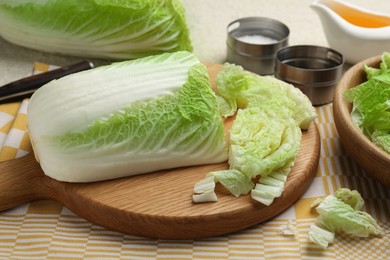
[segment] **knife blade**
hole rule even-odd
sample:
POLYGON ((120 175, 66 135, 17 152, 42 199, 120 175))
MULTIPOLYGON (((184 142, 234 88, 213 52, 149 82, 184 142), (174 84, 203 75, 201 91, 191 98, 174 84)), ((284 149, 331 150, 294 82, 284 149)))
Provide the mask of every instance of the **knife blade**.
POLYGON ((93 63, 87 61, 83 61, 77 63, 61 67, 60 68, 34 75, 24 78, 18 80, 7 84, 0 87, 0 103, 3 103, 19 101, 25 98, 31 97, 32 94, 39 88, 45 84, 55 79, 57 79, 70 74, 90 69, 94 67, 93 63))

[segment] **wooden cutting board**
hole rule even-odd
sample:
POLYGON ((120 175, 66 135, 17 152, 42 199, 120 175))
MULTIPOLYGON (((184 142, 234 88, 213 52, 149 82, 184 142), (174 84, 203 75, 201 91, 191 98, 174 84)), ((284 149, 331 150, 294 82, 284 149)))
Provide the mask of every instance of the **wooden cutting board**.
MULTIPOLYGON (((275 200, 269 207, 251 199, 250 195, 246 195, 236 198, 218 184, 216 190, 219 201, 214 203, 196 204, 192 203, 193 186, 209 172, 229 168, 227 163, 179 168, 114 180, 83 184, 59 182, 45 175, 31 153, 23 157, 0 163, 0 212, 33 200, 44 199, 51 199, 59 201, 75 213, 91 222, 109 229, 125 233, 153 238, 170 239, 190 239, 220 235, 244 229, 274 217, 286 209, 302 196, 309 186, 316 172, 320 153, 320 139, 317 127, 313 121, 308 131, 303 132, 301 149, 293 169, 288 178, 285 189, 281 197, 275 200)), ((220 69, 222 65, 207 65, 213 87, 216 74, 220 69)), ((225 132, 227 134, 233 122, 232 118, 225 122, 225 132)))

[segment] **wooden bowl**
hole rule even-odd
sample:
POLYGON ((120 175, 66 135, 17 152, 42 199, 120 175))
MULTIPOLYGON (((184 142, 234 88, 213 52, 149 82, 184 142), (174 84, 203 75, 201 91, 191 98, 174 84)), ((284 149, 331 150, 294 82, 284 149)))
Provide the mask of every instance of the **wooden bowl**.
POLYGON ((366 74, 363 69, 364 64, 365 64, 371 67, 379 67, 381 60, 381 55, 379 55, 365 60, 351 67, 342 77, 336 88, 333 104, 333 112, 335 124, 340 138, 340 142, 351 157, 355 160, 358 165, 364 169, 367 174, 375 179, 385 186, 390 188, 390 155, 378 147, 369 140, 352 121, 350 113, 352 108, 352 104, 348 102, 343 98, 343 94, 347 89, 352 88, 365 81, 366 81, 366 74))

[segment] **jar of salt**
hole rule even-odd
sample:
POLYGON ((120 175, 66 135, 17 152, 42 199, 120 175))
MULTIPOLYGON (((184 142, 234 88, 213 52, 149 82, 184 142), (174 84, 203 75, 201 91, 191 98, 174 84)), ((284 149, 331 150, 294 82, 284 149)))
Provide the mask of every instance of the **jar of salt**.
POLYGON ((261 17, 248 17, 233 21, 228 25, 227 30, 228 34, 227 39, 227 62, 240 65, 245 69, 261 75, 267 75, 274 74, 275 55, 278 50, 288 45, 289 28, 281 22, 273 19, 261 17))

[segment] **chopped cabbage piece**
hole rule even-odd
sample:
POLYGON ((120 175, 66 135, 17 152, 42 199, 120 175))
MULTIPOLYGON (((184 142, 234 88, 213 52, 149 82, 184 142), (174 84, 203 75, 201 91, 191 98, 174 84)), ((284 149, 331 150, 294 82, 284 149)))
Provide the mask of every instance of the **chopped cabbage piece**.
POLYGON ((193 197, 193 202, 197 203, 214 202, 218 201, 218 199, 214 190, 210 190, 199 194, 194 194, 193 197))
POLYGON ((324 249, 328 247, 330 243, 334 243, 335 233, 331 232, 320 227, 316 225, 312 225, 308 233, 308 239, 316 244, 320 247, 324 249))
POLYGON ((215 180, 214 176, 209 176, 204 179, 196 183, 194 187, 194 193, 198 193, 198 194, 210 191, 215 189, 215 180))
POLYGON ((279 229, 279 231, 278 233, 284 236, 294 237, 297 233, 297 229, 296 228, 293 224, 291 220, 290 219, 286 225, 282 225, 279 229))
POLYGON ((233 169, 231 170, 225 170, 217 171, 209 173, 209 175, 214 176, 217 182, 221 183, 221 184, 235 196, 238 197, 243 194, 246 194, 253 188, 254 184, 250 178, 239 171, 233 169))

